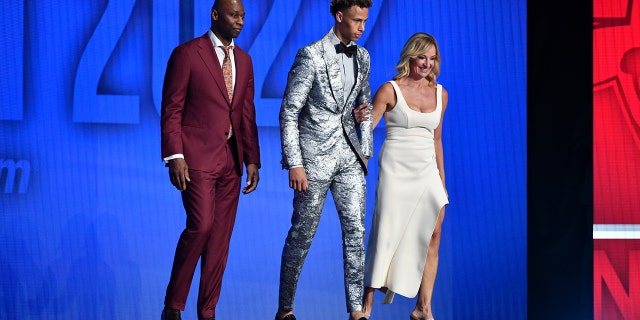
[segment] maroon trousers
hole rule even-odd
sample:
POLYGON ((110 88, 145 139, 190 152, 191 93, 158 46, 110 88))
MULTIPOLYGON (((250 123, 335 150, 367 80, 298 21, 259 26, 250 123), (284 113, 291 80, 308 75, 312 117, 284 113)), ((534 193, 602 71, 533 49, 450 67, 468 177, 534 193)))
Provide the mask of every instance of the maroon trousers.
POLYGON ((209 318, 215 317, 215 307, 219 299, 221 288, 221 284, 228 257, 230 239, 234 225, 238 203, 241 182, 236 167, 238 158, 232 143, 227 143, 224 156, 214 172, 207 172, 189 169, 189 175, 191 182, 187 182, 187 189, 182 192, 182 199, 186 214, 186 227, 180 236, 176 250, 170 279, 165 296, 165 306, 172 309, 184 310, 187 298, 198 261, 200 260, 201 273, 197 303, 198 317, 209 318))

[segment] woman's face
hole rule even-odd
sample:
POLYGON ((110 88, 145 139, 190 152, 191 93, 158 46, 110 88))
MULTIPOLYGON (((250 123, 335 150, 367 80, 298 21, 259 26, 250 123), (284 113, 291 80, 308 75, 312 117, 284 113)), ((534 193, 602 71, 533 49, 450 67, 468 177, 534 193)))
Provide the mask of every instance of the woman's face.
POLYGON ((435 46, 430 46, 426 51, 414 58, 410 60, 410 72, 412 75, 416 75, 422 78, 426 77, 432 70, 435 65, 436 59, 436 50, 435 46))

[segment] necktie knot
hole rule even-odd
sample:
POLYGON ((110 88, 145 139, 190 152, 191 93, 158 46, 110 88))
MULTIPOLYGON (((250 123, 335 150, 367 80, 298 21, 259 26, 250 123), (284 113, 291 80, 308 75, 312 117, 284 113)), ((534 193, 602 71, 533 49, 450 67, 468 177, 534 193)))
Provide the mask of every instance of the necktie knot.
POLYGON ((348 57, 351 57, 356 54, 357 50, 357 45, 355 45, 347 46, 342 43, 339 43, 336 47, 336 54, 343 53, 348 57))

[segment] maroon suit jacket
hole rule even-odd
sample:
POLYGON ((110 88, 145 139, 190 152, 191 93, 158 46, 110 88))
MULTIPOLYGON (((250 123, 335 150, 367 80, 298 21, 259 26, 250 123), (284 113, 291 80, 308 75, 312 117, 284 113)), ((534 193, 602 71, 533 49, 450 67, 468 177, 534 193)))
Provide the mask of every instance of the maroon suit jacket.
POLYGON ((253 67, 251 57, 236 45, 234 49, 236 76, 233 103, 229 102, 221 67, 209 36, 205 34, 175 48, 168 62, 163 87, 161 117, 161 146, 162 158, 177 154, 183 154, 190 169, 214 171, 224 159, 223 149, 227 141, 227 134, 231 122, 238 152, 238 173, 242 175, 242 164, 256 164, 260 167, 259 143, 255 116, 253 67))

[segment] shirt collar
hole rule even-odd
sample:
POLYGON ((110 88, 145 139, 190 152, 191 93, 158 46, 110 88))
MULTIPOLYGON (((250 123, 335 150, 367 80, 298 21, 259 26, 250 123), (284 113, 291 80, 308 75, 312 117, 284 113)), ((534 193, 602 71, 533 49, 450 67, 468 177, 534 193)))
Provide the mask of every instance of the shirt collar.
MULTIPOLYGON (((224 45, 220 39, 209 29, 207 33, 213 44, 215 48, 221 47, 225 46, 224 45)), ((233 38, 231 42, 229 45, 230 49, 233 49, 235 44, 233 38)))
MULTIPOLYGON (((335 32, 335 28, 336 27, 332 28, 330 33, 329 39, 332 45, 336 46, 337 45, 341 42, 337 36, 335 32)), ((350 46, 355 44, 355 42, 354 41, 350 41, 350 42, 346 44, 346 46, 350 46)))

